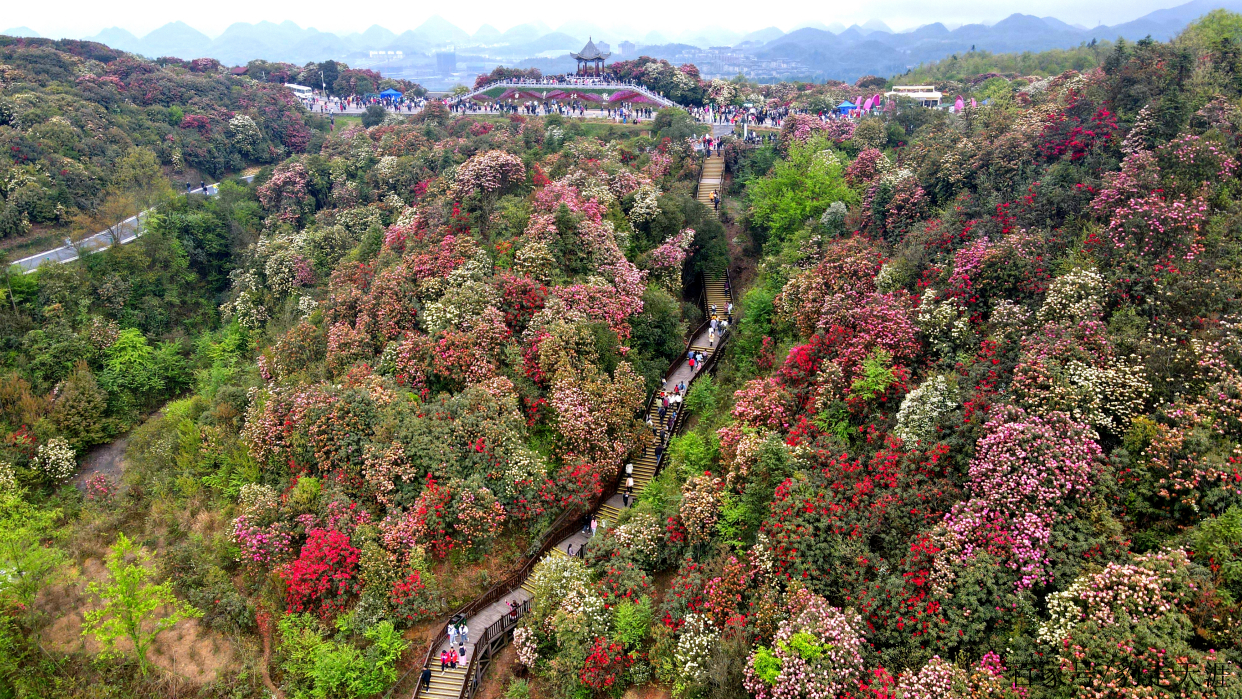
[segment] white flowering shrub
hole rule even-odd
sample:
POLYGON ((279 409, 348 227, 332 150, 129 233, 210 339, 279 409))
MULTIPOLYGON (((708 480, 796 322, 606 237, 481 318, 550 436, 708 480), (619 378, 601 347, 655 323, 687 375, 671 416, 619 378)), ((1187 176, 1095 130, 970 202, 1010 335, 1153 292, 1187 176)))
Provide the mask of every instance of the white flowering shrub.
POLYGON ((269 317, 267 310, 263 305, 255 300, 255 293, 250 291, 244 291, 232 302, 221 305, 222 315, 235 317, 240 325, 249 330, 258 330, 269 317))
POLYGON ((820 218, 820 224, 832 232, 840 232, 843 228, 845 218, 847 214, 847 208, 844 202, 840 201, 834 201, 823 213, 820 218))
POLYGON ((952 297, 937 301, 938 292, 931 288, 926 288, 922 296, 915 317, 915 324, 923 333, 932 347, 942 356, 951 356, 964 342, 969 336, 970 331, 969 314, 960 301, 952 297))
POLYGON ((8 494, 13 492, 17 486, 14 468, 11 463, 5 462, 0 462, 0 494, 8 494))
POLYGON ((543 242, 528 242, 515 254, 514 272, 540 281, 549 282, 552 278, 552 272, 557 266, 555 259, 548 245, 543 242))
POLYGON ((261 517, 275 512, 279 504, 279 496, 276 490, 270 486, 259 484, 245 484, 240 488, 238 505, 242 513, 254 517, 261 517))
POLYGON ((956 407, 956 388, 941 374, 929 378, 921 385, 906 395, 897 413, 897 423, 893 431, 895 435, 910 445, 920 442, 930 444, 935 438, 935 423, 940 417, 956 407))
POLYGON ((237 149, 244 154, 252 155, 262 140, 262 133, 253 119, 246 115, 238 114, 231 119, 228 126, 229 135, 237 149))
POLYGON ((619 543, 630 551, 631 555, 635 557, 637 563, 644 564, 650 564, 654 562, 659 553, 659 547, 661 540, 661 527, 657 519, 652 515, 644 513, 637 513, 625 524, 615 528, 615 536, 619 543))
POLYGON ((515 629, 513 635, 513 643, 519 662, 529 668, 533 668, 538 659, 538 646, 536 635, 533 630, 526 626, 522 626, 515 629))
POLYGON ((301 295, 298 300, 298 310, 300 315, 304 318, 309 316, 319 305, 315 299, 307 295, 301 295))
POLYGON ((675 666, 679 674, 680 683, 700 683, 707 679, 707 663, 720 637, 720 632, 713 627, 709 618, 705 615, 691 613, 686 615, 685 619, 674 655, 675 666))
POLYGON ((653 184, 643 184, 635 192, 634 204, 629 215, 630 222, 641 223, 652 220, 659 212, 658 199, 660 192, 653 184))
POLYGON ((76 470, 77 464, 74 450, 65 438, 55 437, 39 447, 34 462, 37 468, 46 474, 51 481, 58 483, 63 482, 71 478, 76 470))
POLYGON ((529 580, 533 594, 531 613, 533 618, 547 621, 553 611, 561 607, 562 602, 575 590, 587 590, 591 584, 590 573, 584 562, 575 557, 548 555, 533 570, 529 580))
POLYGON ((1079 268, 1055 279, 1050 286, 1042 306, 1037 314, 1037 320, 1041 323, 1055 322, 1075 324, 1082 321, 1099 319, 1103 310, 1103 277, 1093 269, 1083 269, 1079 268))

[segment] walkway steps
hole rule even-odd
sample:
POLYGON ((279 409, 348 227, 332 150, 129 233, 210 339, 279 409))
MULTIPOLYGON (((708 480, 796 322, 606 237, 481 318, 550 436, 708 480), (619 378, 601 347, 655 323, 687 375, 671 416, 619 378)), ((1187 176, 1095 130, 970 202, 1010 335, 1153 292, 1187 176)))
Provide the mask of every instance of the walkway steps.
POLYGON ((698 185, 697 200, 710 209, 714 209, 711 199, 712 192, 718 192, 722 195, 722 187, 724 171, 724 161, 722 156, 712 155, 706 158, 698 185))

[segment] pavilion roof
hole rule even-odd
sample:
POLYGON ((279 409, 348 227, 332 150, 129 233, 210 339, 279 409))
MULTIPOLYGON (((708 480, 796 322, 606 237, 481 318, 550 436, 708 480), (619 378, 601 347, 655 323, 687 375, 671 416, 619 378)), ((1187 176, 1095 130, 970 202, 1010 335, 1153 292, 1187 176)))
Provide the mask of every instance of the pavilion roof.
POLYGON ((612 53, 602 53, 595 45, 592 38, 589 38, 588 42, 580 52, 571 54, 576 59, 586 61, 601 59, 607 59, 612 53))

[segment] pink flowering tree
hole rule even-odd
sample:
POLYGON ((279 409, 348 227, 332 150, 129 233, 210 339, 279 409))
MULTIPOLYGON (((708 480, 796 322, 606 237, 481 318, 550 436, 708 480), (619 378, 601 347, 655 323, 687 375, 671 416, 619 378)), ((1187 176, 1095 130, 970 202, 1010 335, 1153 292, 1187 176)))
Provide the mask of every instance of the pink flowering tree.
POLYGON ((781 622, 771 648, 759 646, 749 656, 745 670, 745 688, 758 699, 781 699, 797 697, 843 697, 855 694, 865 677, 862 653, 864 624, 858 614, 830 606, 826 600, 802 588, 791 594, 787 609, 788 620, 781 622))
POLYGON ((1015 590, 1028 589, 1051 580, 1048 553, 1054 526, 1072 517, 1071 504, 1090 496, 1097 486, 1103 456, 1094 430, 1057 411, 1044 416, 1031 416, 1019 408, 1003 408, 986 424, 970 464, 968 488, 972 498, 954 507, 946 517, 936 537, 941 548, 932 574, 940 591, 950 590, 960 565, 967 565, 977 555, 985 552, 1012 576, 1015 590))
POLYGON ((311 175, 304 164, 297 160, 290 160, 278 166, 268 181, 258 187, 257 191, 260 202, 269 215, 267 221, 268 225, 285 224, 296 226, 303 222, 308 215, 314 211, 315 201, 309 190, 311 175))

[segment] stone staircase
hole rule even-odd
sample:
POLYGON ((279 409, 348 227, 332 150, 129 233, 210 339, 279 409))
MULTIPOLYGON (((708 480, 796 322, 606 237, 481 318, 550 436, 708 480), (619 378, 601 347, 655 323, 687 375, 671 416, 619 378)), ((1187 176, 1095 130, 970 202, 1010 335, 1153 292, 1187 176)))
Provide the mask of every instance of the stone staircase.
POLYGON ((722 185, 724 170, 724 161, 722 156, 712 155, 706 158, 698 185, 697 200, 709 209, 713 209, 710 195, 713 191, 722 193, 722 185))

